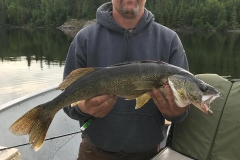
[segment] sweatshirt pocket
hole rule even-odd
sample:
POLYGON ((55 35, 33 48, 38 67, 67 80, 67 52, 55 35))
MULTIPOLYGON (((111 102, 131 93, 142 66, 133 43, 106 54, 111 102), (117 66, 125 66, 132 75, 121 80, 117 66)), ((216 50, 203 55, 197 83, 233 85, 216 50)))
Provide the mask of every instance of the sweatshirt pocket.
POLYGON ((131 153, 148 151, 155 148, 164 138, 162 132, 164 125, 164 120, 160 112, 156 115, 148 113, 116 112, 112 112, 103 118, 95 118, 91 125, 83 132, 84 136, 88 139, 90 143, 97 147, 107 151, 118 152, 122 152, 131 153))

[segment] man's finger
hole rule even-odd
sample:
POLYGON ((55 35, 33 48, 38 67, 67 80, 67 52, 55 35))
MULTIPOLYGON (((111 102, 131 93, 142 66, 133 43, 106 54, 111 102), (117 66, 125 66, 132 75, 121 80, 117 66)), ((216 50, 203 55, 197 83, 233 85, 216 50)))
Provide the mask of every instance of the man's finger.
POLYGON ((167 103, 166 99, 158 89, 153 89, 153 90, 150 94, 150 95, 154 102, 157 106, 159 108, 161 108, 166 107, 167 103))
POLYGON ((172 91, 169 85, 167 85, 166 84, 165 89, 168 99, 170 106, 171 106, 175 105, 174 96, 172 91))
POLYGON ((116 98, 117 100, 116 96, 112 96, 112 98, 108 99, 100 104, 95 106, 91 108, 92 112, 91 112, 93 116, 101 118, 103 117, 110 112, 110 111, 113 107, 116 102, 116 98))

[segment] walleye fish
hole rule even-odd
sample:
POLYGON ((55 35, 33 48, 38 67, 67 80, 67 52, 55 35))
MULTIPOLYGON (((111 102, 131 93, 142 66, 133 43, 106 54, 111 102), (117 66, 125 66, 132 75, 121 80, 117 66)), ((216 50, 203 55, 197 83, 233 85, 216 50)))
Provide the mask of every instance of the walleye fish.
POLYGON ((184 107, 190 104, 194 105, 206 114, 211 114, 210 103, 216 98, 220 96, 220 93, 213 87, 198 79, 191 73, 181 68, 159 61, 137 61, 135 62, 128 62, 108 67, 92 68, 82 68, 72 71, 58 87, 59 90, 64 90, 62 93, 52 100, 43 104, 37 106, 26 113, 10 126, 10 130, 13 134, 20 135, 29 134, 29 143, 31 143, 34 150, 36 151, 40 149, 44 141, 48 129, 56 113, 63 108, 73 103, 104 94, 110 94, 127 99, 136 99, 136 109, 140 108, 151 98, 148 93, 150 91, 154 88, 161 88, 167 83, 169 84, 173 92, 176 104, 180 107, 184 107))

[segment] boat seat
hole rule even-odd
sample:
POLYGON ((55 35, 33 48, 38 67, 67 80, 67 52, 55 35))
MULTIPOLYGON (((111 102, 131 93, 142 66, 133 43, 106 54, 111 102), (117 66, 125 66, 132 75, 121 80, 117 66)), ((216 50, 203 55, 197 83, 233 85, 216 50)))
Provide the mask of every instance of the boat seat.
POLYGON ((200 110, 193 106, 190 107, 190 111, 188 115, 185 120, 181 123, 172 123, 168 136, 165 149, 162 150, 158 155, 153 158, 153 160, 187 160, 191 159, 204 160, 240 160, 240 154, 239 150, 240 146, 240 139, 239 141, 240 130, 240 80, 230 81, 219 76, 215 74, 202 74, 197 76, 198 78, 213 86, 220 92, 221 92, 222 96, 214 101, 211 105, 211 110, 213 111, 213 115, 208 115, 201 112, 200 110))

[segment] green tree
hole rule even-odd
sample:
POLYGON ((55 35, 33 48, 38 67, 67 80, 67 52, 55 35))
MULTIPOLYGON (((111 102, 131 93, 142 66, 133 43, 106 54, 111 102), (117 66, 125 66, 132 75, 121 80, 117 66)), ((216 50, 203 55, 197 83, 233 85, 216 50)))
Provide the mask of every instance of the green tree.
POLYGON ((66 19, 66 14, 67 8, 65 6, 65 1, 63 0, 55 0, 54 9, 54 17, 55 25, 59 25, 63 23, 66 19))
MULTIPOLYGON (((152 0, 146 2, 146 7, 155 15, 155 21, 172 28, 185 28, 212 29, 223 30, 229 28, 233 29, 239 28, 240 18, 240 0, 166 0, 152 0)), ((96 17, 96 11, 99 6, 106 2, 111 2, 108 0, 40 0, 0 0, 0 26, 8 23, 11 25, 21 25, 30 24, 33 26, 48 26, 52 27, 60 25, 67 19, 75 18, 88 20, 96 17)))
POLYGON ((210 31, 214 30, 214 27, 208 22, 204 25, 204 29, 208 31, 210 31))
POLYGON ((172 21, 172 25, 173 27, 177 27, 178 11, 178 7, 176 6, 174 11, 172 21))
POLYGON ((18 23, 19 13, 18 15, 19 11, 19 8, 17 4, 13 2, 11 3, 10 4, 7 9, 7 12, 10 23, 14 25, 17 25, 18 23))
POLYGON ((193 18, 192 25, 195 29, 199 29, 200 30, 204 28, 204 26, 202 20, 202 19, 195 18, 194 20, 193 18))
POLYGON ((84 4, 83 11, 83 15, 86 19, 90 19, 95 18, 96 14, 96 8, 97 10, 96 1, 94 0, 85 0, 83 6, 84 4))
POLYGON ((186 12, 184 11, 186 11, 185 6, 183 2, 183 0, 180 6, 179 13, 178 12, 177 26, 182 28, 185 27, 186 16, 186 12))
POLYGON ((7 20, 7 5, 6 0, 1 0, 0 3, 0 25, 5 25, 7 20))
POLYGON ((175 8, 173 1, 166 1, 165 9, 166 7, 165 11, 166 10, 165 12, 166 14, 165 18, 166 16, 166 26, 171 27, 173 26, 173 22, 174 10, 174 6, 175 8))
POLYGON ((62 24, 66 19, 66 14, 67 10, 65 6, 64 0, 50 0, 52 1, 46 0, 42 0, 41 9, 43 11, 42 13, 44 24, 48 26, 54 26, 62 24))
POLYGON ((230 21, 229 26, 231 29, 235 29, 239 28, 239 24, 237 20, 238 19, 237 16, 236 8, 234 5, 232 12, 231 13, 231 17, 230 21))
POLYGON ((221 4, 220 8, 221 6, 221 8, 218 14, 216 24, 217 22, 217 29, 219 30, 223 30, 227 28, 228 24, 226 17, 227 18, 226 10, 223 4, 221 4))

